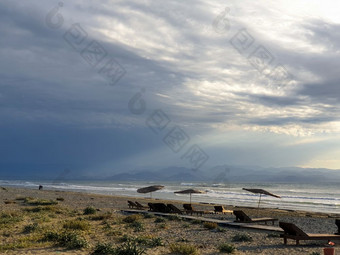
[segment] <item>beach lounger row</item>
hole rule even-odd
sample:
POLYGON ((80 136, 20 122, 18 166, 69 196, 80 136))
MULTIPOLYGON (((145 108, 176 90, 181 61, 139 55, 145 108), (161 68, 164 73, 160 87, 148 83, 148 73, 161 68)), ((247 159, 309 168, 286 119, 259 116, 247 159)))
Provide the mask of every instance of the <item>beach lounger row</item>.
POLYGON ((148 207, 143 206, 143 205, 136 201, 137 202, 127 201, 128 203, 128 207, 131 209, 147 209, 148 207))
POLYGON ((165 213, 175 213, 179 214, 188 213, 192 214, 193 213, 201 214, 205 212, 202 211, 198 211, 194 209, 191 205, 187 204, 183 204, 184 210, 179 209, 179 208, 172 204, 156 203, 148 203, 148 205, 150 209, 150 211, 165 213))
POLYGON ((193 214, 202 215, 204 214, 221 213, 223 214, 230 213, 234 212, 230 210, 226 210, 223 206, 214 206, 214 211, 209 211, 197 210, 190 204, 183 204, 183 209, 185 210, 182 210, 178 208, 172 204, 156 203, 148 203, 148 206, 144 206, 138 202, 133 202, 128 200, 128 207, 131 209, 149 209, 151 211, 167 213, 176 213, 180 214, 184 213, 192 215, 193 214))
MULTIPOLYGON (((336 219, 335 222, 338 228, 337 233, 333 234, 317 234, 307 233, 292 223, 283 222, 279 222, 279 226, 283 229, 284 233, 279 236, 284 239, 284 243, 286 246, 288 239, 296 240, 296 245, 299 245, 300 240, 327 240, 328 242, 338 240, 340 240, 340 219, 336 219)), ((215 206, 215 211, 207 211, 197 210, 190 204, 183 204, 184 210, 181 210, 172 204, 156 203, 148 203, 149 209, 150 211, 166 213, 173 213, 182 214, 184 213, 192 215, 194 213, 198 215, 209 213, 228 213, 231 211, 223 209, 223 206, 215 206)), ((234 210, 233 213, 236 217, 235 222, 242 223, 259 223, 263 222, 266 224, 270 221, 274 226, 274 222, 279 220, 275 218, 250 218, 247 214, 240 210, 234 210)), ((129 208, 146 209, 146 207, 137 202, 128 201, 129 208)))

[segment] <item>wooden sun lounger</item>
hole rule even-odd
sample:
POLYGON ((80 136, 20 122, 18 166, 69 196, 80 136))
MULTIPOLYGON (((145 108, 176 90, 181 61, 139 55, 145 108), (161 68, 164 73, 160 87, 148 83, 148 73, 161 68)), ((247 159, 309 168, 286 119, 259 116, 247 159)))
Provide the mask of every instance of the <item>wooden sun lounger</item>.
POLYGON ((149 209, 149 211, 156 211, 156 208, 154 207, 154 203, 148 203, 149 209))
POLYGON ((153 207, 154 209, 153 211, 157 212, 166 213, 170 213, 170 209, 163 203, 153 203, 153 207))
POLYGON ((274 218, 251 218, 246 214, 243 211, 239 210, 234 210, 233 212, 236 217, 236 218, 235 222, 248 223, 254 223, 265 222, 263 223, 267 224, 267 222, 272 222, 273 226, 275 221, 278 221, 278 219, 274 218))
POLYGON ((220 213, 225 214, 227 213, 231 213, 232 215, 233 211, 231 210, 227 210, 222 206, 214 206, 214 210, 215 214, 220 213))
POLYGON ((171 213, 174 213, 183 214, 183 211, 178 208, 172 204, 167 204, 167 206, 170 210, 171 213))
POLYGON ((146 207, 141 204, 137 201, 135 201, 136 206, 137 204, 137 209, 145 209, 149 207, 146 207))
POLYGON ((282 222, 280 220, 279 225, 283 230, 285 232, 281 236, 283 239, 284 244, 287 244, 287 239, 291 239, 296 240, 296 245, 298 245, 300 240, 327 240, 328 242, 332 240, 340 240, 340 235, 324 234, 313 234, 307 233, 302 230, 292 223, 282 222))
POLYGON ((291 239, 296 240, 296 245, 299 245, 299 241, 302 240, 327 240, 328 242, 332 240, 340 240, 340 235, 328 234, 316 234, 306 233, 295 225, 295 224, 283 222, 279 222, 279 226, 284 230, 284 234, 281 235, 282 238, 284 238, 284 244, 287 244, 287 239, 291 239))
POLYGON ((128 207, 131 208, 138 208, 138 207, 135 203, 131 201, 127 201, 128 203, 128 207))
POLYGON ((200 214, 201 216, 206 212, 202 211, 199 211, 194 209, 194 207, 190 204, 183 204, 183 207, 186 213, 192 215, 194 213, 198 214, 196 215, 200 214))

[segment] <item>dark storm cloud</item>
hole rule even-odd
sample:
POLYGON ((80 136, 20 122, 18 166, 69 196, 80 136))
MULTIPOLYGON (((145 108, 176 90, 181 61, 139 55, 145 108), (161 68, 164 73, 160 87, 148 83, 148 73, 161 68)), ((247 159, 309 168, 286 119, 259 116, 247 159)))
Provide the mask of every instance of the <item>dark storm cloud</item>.
MULTIPOLYGON (((16 168, 35 169, 41 153, 45 159, 44 164, 56 165, 60 168, 69 166, 76 169, 95 166, 102 162, 129 160, 143 152, 151 154, 145 161, 156 158, 153 153, 164 147, 161 135, 154 137, 146 125, 146 120, 155 109, 160 109, 169 116, 172 125, 180 125, 195 140, 202 129, 209 134, 206 141, 221 127, 227 126, 231 123, 237 127, 272 126, 285 129, 285 125, 295 124, 301 127, 320 126, 337 119, 339 100, 339 38, 338 25, 321 20, 305 20, 294 25, 304 31, 301 35, 310 48, 322 47, 324 52, 296 50, 294 43, 273 42, 271 34, 278 31, 264 31, 261 26, 253 28, 251 17, 245 15, 241 10, 251 11, 265 9, 266 4, 230 3, 230 8, 235 16, 227 16, 231 29, 220 34, 211 27, 214 19, 224 11, 227 3, 196 1, 173 1, 169 3, 140 1, 101 1, 95 4, 89 1, 65 2, 60 11, 64 19, 63 27, 51 30, 45 23, 46 15, 59 3, 48 1, 0 1, 0 107, 0 139, 4 140, 2 150, 4 157, 0 162, 6 169, 17 159, 16 168), (242 56, 230 45, 230 38, 242 28, 248 28, 256 40, 256 45, 264 45, 275 57, 275 61, 282 62, 293 75, 297 85, 280 88, 269 79, 265 80, 249 62, 246 55, 242 56), (95 40, 125 68, 127 74, 114 86, 109 86, 107 79, 83 60, 80 54, 64 41, 63 36, 73 23, 79 23, 88 34, 88 42, 95 40), (129 112, 128 103, 134 94, 142 91, 147 106, 145 113, 138 115, 129 112), (304 77, 309 71, 318 79, 316 83, 304 77)), ((266 22, 270 22, 271 18, 266 11, 263 15, 266 22)), ((243 160, 242 154, 234 160, 243 160)))

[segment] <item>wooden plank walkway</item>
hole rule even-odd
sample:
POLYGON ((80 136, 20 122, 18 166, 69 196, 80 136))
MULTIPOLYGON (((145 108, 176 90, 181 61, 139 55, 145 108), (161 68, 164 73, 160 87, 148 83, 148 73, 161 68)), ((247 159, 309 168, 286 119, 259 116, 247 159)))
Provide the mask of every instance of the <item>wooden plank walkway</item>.
POLYGON ((120 210, 123 211, 121 212, 128 213, 152 214, 156 216, 159 216, 166 217, 175 215, 181 218, 191 220, 199 220, 203 222, 211 222, 216 223, 220 226, 225 227, 230 227, 237 228, 250 229, 264 231, 277 232, 282 233, 284 232, 280 227, 268 225, 264 225, 247 223, 238 223, 231 221, 222 220, 210 218, 187 215, 174 214, 155 212, 148 211, 144 210, 139 210, 128 209, 124 210, 120 210))

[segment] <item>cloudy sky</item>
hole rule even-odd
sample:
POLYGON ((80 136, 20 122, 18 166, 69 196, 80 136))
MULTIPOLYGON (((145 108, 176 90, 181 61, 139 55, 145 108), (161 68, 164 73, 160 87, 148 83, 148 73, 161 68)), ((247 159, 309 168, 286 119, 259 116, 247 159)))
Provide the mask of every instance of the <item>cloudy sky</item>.
POLYGON ((339 4, 329 0, 322 1, 300 0, 289 3, 285 1, 169 1, 127 0, 86 1, 27 1, 12 0, 0 2, 0 111, 1 171, 7 174, 57 174, 68 168, 76 173, 109 174, 118 171, 171 166, 182 166, 205 169, 218 164, 241 165, 256 165, 266 167, 299 166, 304 167, 340 169, 340 128, 339 113, 340 91, 340 27, 339 4))

